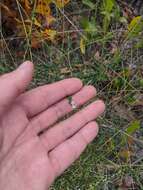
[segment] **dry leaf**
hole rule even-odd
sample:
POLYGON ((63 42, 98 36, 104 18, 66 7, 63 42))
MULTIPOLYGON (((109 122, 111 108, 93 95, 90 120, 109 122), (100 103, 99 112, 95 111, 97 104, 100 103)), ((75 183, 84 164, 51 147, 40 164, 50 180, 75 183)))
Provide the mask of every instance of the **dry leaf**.
POLYGON ((40 1, 43 3, 38 4, 35 10, 35 13, 37 13, 47 17, 48 16, 52 13, 51 12, 49 5, 48 7, 48 3, 47 5, 44 1, 40 1))
POLYGON ((34 36, 31 40, 31 46, 32 48, 37 49, 41 47, 41 43, 39 39, 35 37, 34 36))
POLYGON ((50 5, 51 3, 55 3, 55 6, 59 8, 63 8, 69 1, 70 0, 39 0, 35 1, 25 0, 19 0, 18 2, 21 8, 22 20, 17 7, 17 2, 12 0, 4 0, 3 3, 0 3, 0 7, 2 10, 2 20, 5 24, 3 26, 7 28, 11 31, 13 31, 11 33, 20 37, 24 38, 28 36, 32 36, 31 42, 31 46, 34 48, 39 48, 39 46, 43 40, 46 40, 53 41, 57 35, 57 32, 54 30, 52 25, 56 20, 57 19, 52 16, 51 6, 50 5), (35 14, 34 15, 34 19, 33 16, 33 9, 35 14))
POLYGON ((100 58, 100 54, 98 50, 95 54, 96 61, 97 60, 101 59, 100 58))
POLYGON ((41 33, 44 39, 50 39, 52 42, 54 40, 57 33, 55 30, 47 29, 41 32, 41 33))
POLYGON ((116 105, 115 103, 114 108, 114 110, 117 112, 118 116, 129 121, 136 119, 135 118, 134 114, 133 113, 133 112, 128 109, 123 105, 116 105))
POLYGON ((67 4, 68 4, 70 0, 56 0, 54 1, 56 5, 58 8, 62 8, 67 4))
POLYGON ((24 0, 24 4, 25 10, 29 15, 31 8, 29 0, 24 0))
POLYGON ((125 176, 123 180, 123 185, 124 187, 128 187, 128 188, 132 187, 132 186, 134 183, 134 181, 132 177, 130 176, 125 176))
POLYGON ((85 55, 85 40, 82 38, 81 37, 80 44, 80 49, 83 55, 84 53, 85 55))
POLYGON ((123 149, 125 150, 121 150, 119 153, 119 156, 125 160, 126 160, 127 163, 130 159, 133 153, 129 150, 127 149, 123 149))

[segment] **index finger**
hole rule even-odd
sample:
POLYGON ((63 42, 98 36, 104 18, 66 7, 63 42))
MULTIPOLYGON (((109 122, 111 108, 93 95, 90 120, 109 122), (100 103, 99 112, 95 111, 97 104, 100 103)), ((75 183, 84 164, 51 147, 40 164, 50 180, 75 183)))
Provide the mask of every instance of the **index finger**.
POLYGON ((27 92, 21 96, 18 100, 18 102, 24 109, 27 115, 27 116, 32 117, 47 109, 47 108, 56 103, 65 97, 73 94, 80 90, 82 87, 82 81, 76 78, 70 78, 72 79, 67 79, 57 82, 56 83, 42 86, 27 92))

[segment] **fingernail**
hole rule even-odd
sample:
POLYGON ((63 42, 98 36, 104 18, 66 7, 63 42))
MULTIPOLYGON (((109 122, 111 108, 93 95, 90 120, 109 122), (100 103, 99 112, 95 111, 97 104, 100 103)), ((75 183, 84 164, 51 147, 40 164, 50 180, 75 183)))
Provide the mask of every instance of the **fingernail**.
POLYGON ((29 61, 27 61, 25 62, 18 67, 18 70, 22 70, 28 67, 29 63, 30 64, 32 63, 29 61))

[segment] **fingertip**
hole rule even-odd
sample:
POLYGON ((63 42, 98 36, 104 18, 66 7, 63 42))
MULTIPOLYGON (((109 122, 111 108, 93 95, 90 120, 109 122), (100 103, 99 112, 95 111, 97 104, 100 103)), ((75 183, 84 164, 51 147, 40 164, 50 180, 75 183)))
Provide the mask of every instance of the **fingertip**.
POLYGON ((88 125, 94 134, 97 135, 99 131, 99 127, 96 121, 93 121, 88 124, 88 125))
POLYGON ((92 94, 94 95, 92 96, 95 96, 97 92, 95 87, 91 85, 85 86, 86 89, 92 94))
POLYGON ((18 70, 29 70, 33 71, 34 70, 34 66, 32 62, 30 61, 25 61, 25 62, 21 64, 18 68, 18 70))
POLYGON ((34 69, 34 65, 33 62, 32 62, 28 60, 27 61, 23 62, 29 66, 27 67, 31 67, 29 68, 34 69))
POLYGON ((103 112, 104 112, 106 108, 105 104, 103 100, 98 100, 98 104, 99 103, 101 107, 103 112))
POLYGON ((23 93, 31 81, 32 80, 33 72, 33 64, 31 62, 27 61, 28 62, 25 62, 17 69, 12 72, 6 74, 1 77, 0 83, 2 92, 3 92, 3 96, 1 96, 1 105, 3 102, 4 106, 5 104, 8 105, 12 102, 22 93, 23 93))
POLYGON ((101 115, 105 110, 105 104, 103 100, 98 100, 94 102, 95 106, 98 107, 98 108, 100 112, 101 115))
POLYGON ((14 76, 16 74, 17 79, 18 77, 19 76, 21 80, 25 79, 27 81, 31 81, 33 76, 34 70, 34 66, 32 62, 30 61, 26 61, 23 63, 14 71, 13 72, 14 76))
POLYGON ((69 80, 71 80, 80 88, 84 87, 83 86, 83 82, 78 78, 72 78, 69 80))

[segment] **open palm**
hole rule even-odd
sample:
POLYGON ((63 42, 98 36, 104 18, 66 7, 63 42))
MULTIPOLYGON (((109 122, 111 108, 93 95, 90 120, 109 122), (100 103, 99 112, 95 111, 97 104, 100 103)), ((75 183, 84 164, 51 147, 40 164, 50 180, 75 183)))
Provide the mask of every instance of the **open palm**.
POLYGON ((53 84, 42 86, 24 93, 24 91, 32 79, 33 67, 32 63, 27 62, 11 73, 1 76, 0 81, 0 87, 1 91, 0 96, 0 189, 5 190, 47 190, 56 177, 58 176, 76 160, 83 151, 87 145, 89 143, 95 138, 98 132, 98 128, 96 122, 92 121, 104 111, 104 103, 98 100, 92 103, 83 109, 69 117, 68 119, 58 121, 72 111, 72 108, 67 97, 71 96, 76 105, 79 107, 95 96, 96 92, 95 88, 91 86, 82 86, 80 79, 67 79, 53 84))

